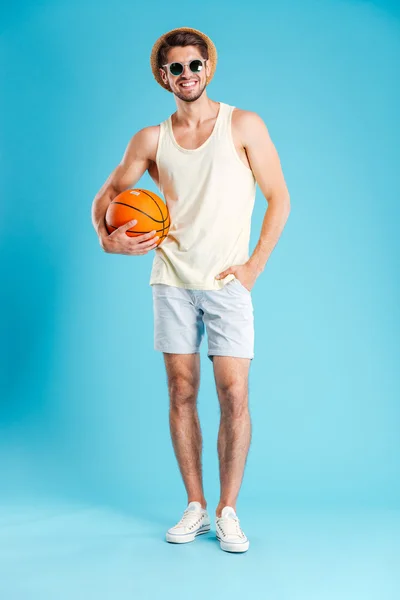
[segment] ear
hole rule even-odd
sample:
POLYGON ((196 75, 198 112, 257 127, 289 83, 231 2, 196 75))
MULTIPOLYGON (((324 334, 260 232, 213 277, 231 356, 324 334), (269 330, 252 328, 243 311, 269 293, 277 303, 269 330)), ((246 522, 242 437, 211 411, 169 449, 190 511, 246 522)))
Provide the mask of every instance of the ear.
POLYGON ((166 84, 169 87, 168 77, 167 76, 164 69, 163 68, 159 68, 159 70, 160 76, 165 85, 166 84))
POLYGON ((211 59, 207 59, 206 66, 206 75, 207 79, 208 79, 211 73, 212 69, 212 64, 210 60, 211 59))

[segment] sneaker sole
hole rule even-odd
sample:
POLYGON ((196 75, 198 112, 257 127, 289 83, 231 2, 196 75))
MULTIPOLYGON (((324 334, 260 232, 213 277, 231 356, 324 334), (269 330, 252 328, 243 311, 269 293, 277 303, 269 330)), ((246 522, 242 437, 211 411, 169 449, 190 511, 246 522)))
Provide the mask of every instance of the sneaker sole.
POLYGON ((166 541, 172 543, 186 543, 194 541, 196 536, 201 535, 210 531, 210 525, 199 528, 195 533, 180 534, 176 534, 166 533, 166 541))
POLYGON ((219 542, 220 542, 220 546, 222 550, 229 552, 243 552, 248 551, 250 543, 248 539, 247 541, 240 543, 236 543, 224 542, 217 534, 216 537, 219 542))

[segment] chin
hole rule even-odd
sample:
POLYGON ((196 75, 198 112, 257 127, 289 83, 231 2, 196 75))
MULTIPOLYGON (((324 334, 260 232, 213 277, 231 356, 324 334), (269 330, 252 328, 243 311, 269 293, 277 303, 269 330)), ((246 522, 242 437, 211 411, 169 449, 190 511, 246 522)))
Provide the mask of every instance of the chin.
POLYGON ((188 97, 183 95, 178 92, 173 92, 175 96, 176 96, 183 101, 188 103, 193 102, 200 98, 204 91, 206 87, 206 84, 200 91, 198 94, 191 97, 188 97))

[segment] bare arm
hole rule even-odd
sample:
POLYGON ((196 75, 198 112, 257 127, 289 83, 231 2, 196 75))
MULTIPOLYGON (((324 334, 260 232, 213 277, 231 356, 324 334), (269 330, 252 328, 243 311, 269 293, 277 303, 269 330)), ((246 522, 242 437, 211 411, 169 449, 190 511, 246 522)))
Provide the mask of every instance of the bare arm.
POLYGON ((155 158, 158 138, 158 126, 143 128, 133 136, 129 142, 121 161, 107 179, 94 198, 92 205, 92 223, 99 237, 100 243, 104 250, 119 253, 133 254, 140 253, 131 251, 139 244, 141 244, 141 250, 152 244, 146 242, 147 246, 142 245, 143 240, 149 240, 154 243, 153 235, 147 234, 135 237, 128 236, 125 232, 134 224, 134 219, 109 235, 105 226, 104 220, 105 214, 110 203, 119 193, 135 186, 155 158))
POLYGON ((246 111, 241 111, 238 125, 242 133, 243 144, 246 150, 252 171, 261 190, 268 203, 267 210, 263 222, 259 241, 253 253, 248 262, 254 269, 257 275, 261 273, 282 232, 290 212, 290 195, 285 181, 277 151, 271 139, 267 128, 262 118, 255 113, 246 111))
POLYGON ((290 196, 284 178, 277 152, 264 122, 257 114, 249 111, 235 110, 233 114, 232 123, 238 138, 245 149, 253 173, 260 188, 268 203, 268 207, 263 222, 259 241, 252 255, 244 265, 233 265, 217 275, 217 279, 222 279, 232 272, 250 291, 255 281, 264 268, 266 263, 282 232, 290 211, 290 196))

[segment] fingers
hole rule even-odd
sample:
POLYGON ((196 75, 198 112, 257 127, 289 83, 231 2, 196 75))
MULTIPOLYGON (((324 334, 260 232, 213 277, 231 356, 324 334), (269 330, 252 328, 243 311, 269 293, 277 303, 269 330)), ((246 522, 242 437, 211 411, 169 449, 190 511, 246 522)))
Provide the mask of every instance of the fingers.
POLYGON ((137 223, 137 219, 133 219, 117 228, 109 237, 113 237, 117 246, 125 249, 125 253, 140 255, 147 253, 158 245, 159 237, 156 233, 156 229, 141 235, 130 235, 126 232, 137 223))
MULTIPOLYGON (((154 230, 147 233, 141 235, 129 236, 128 236, 134 243, 134 245, 141 244, 146 241, 149 240, 155 236, 156 230, 154 230)), ((137 220, 132 220, 127 223, 119 227, 116 231, 116 232, 120 232, 125 234, 129 229, 137 223, 137 220)))
POLYGON ((129 228, 134 226, 137 222, 137 220, 135 219, 133 219, 122 225, 115 231, 117 231, 125 233, 129 228))
MULTIPOLYGON (((152 238, 148 240, 139 244, 134 243, 132 246, 132 250, 133 250, 138 254, 144 254, 156 247, 158 244, 159 236, 157 236, 153 237, 153 235, 151 232, 152 238)), ((145 235, 148 236, 148 234, 145 235)))
POLYGON ((146 233, 142 235, 132 237, 132 238, 135 242, 135 244, 139 244, 142 245, 145 241, 150 240, 155 237, 156 231, 157 230, 153 230, 153 231, 146 233))
POLYGON ((137 222, 137 220, 133 219, 115 229, 116 230, 112 231, 109 237, 117 238, 122 235, 120 234, 125 234, 127 230, 134 226, 137 222))
POLYGON ((146 254, 157 246, 157 244, 155 244, 143 250, 141 249, 137 249, 137 247, 133 249, 132 248, 132 253, 136 255, 141 255, 146 254))
MULTIPOLYGON (((151 232, 150 235, 151 237, 145 241, 140 243, 140 248, 142 248, 143 249, 151 246, 158 242, 159 238, 159 236, 154 236, 153 232, 151 232)), ((136 242, 137 240, 139 238, 136 238, 136 242)))

